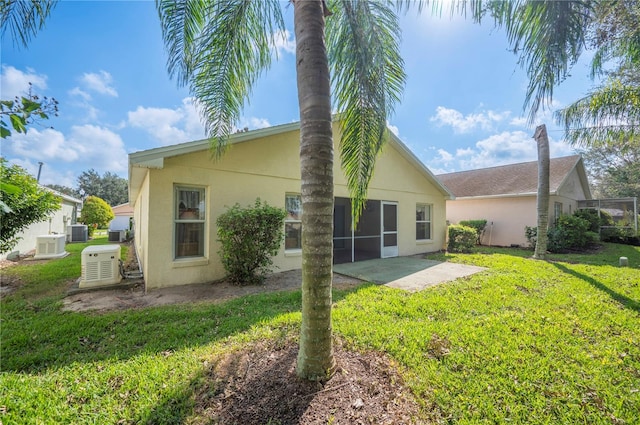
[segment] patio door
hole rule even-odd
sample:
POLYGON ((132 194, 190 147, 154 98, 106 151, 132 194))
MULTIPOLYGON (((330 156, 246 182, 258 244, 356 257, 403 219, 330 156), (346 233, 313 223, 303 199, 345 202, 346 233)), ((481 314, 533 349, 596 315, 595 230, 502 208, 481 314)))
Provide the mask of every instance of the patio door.
POLYGON ((381 223, 382 237, 381 258, 396 257, 398 256, 398 217, 397 211, 398 205, 396 202, 384 202, 383 200, 382 205, 381 223))

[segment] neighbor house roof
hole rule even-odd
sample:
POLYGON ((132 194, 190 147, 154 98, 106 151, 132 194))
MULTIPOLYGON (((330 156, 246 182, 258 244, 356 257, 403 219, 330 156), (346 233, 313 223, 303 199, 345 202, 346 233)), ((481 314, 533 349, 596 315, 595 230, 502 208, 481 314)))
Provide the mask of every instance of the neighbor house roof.
POLYGON ((112 207, 115 216, 133 216, 134 210, 132 206, 127 202, 127 203, 122 204, 112 207))
MULTIPOLYGON (((498 197, 532 195, 537 195, 538 175, 538 161, 527 162, 437 175, 438 179, 458 198, 477 197, 498 197)), ((577 171, 587 199, 591 198, 586 172, 580 155, 563 157, 550 159, 550 194, 555 195, 562 186, 574 169, 577 171)))
MULTIPOLYGON (((210 150, 210 139, 200 140, 156 148, 129 154, 129 201, 134 205, 148 168, 162 169, 164 165, 164 159, 195 152, 206 151, 210 150)), ((415 166, 447 199, 454 199, 453 195, 415 155, 408 148, 396 135, 389 131, 389 138, 388 143, 396 148, 400 155, 415 166)), ((241 132, 230 135, 228 141, 230 145, 259 139, 300 129, 300 123, 296 122, 256 130, 241 132)))

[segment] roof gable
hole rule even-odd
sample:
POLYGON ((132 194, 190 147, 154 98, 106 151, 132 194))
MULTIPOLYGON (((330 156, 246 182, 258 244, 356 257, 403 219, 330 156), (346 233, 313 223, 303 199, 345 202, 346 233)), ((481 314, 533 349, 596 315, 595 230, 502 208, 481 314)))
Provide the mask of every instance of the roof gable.
MULTIPOLYGON (((457 198, 468 197, 491 197, 525 195, 537 195, 538 173, 538 161, 521 163, 438 175, 436 176, 457 198)), ((555 195, 566 181, 573 170, 577 171, 587 198, 591 197, 583 162, 580 154, 550 159, 550 193, 555 195)))

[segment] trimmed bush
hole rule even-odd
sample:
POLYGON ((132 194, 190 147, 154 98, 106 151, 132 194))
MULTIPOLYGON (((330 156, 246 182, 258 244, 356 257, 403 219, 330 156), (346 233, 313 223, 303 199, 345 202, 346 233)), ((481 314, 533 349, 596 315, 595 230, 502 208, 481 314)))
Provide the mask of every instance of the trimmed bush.
POLYGON ((537 227, 533 226, 534 227, 526 226, 525 227, 525 236, 531 248, 535 248, 535 246, 537 242, 537 227))
POLYGON ((88 236, 92 238, 95 228, 106 228, 111 220, 113 220, 115 216, 111 207, 101 198, 94 196, 90 196, 84 201, 80 219, 79 217, 78 221, 87 225, 88 229, 88 236))
POLYGON ((459 222, 460 225, 466 226, 475 229, 477 235, 477 239, 476 244, 480 246, 482 238, 487 224, 487 219, 478 219, 476 220, 464 220, 459 222))
POLYGON ((217 218, 217 233, 222 246, 219 252, 221 260, 231 282, 238 285, 255 284, 262 283, 269 272, 273 263, 272 257, 277 254, 283 239, 284 220, 286 213, 284 209, 273 207, 257 199, 254 205, 244 208, 237 203, 217 218))
POLYGON ((475 245, 477 240, 477 233, 475 229, 467 226, 459 225, 450 225, 448 229, 449 240, 447 248, 449 252, 470 252, 475 245))
POLYGON ((582 249, 589 245, 592 238, 589 234, 589 221, 574 215, 563 215, 558 218, 556 225, 548 231, 549 238, 548 245, 548 250, 552 252, 559 252, 568 249, 582 249))

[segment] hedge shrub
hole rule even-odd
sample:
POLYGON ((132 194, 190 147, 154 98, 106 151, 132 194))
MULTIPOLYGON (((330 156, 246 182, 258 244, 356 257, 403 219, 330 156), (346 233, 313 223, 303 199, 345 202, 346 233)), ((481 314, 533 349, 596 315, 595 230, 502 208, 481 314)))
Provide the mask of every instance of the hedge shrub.
POLYGON ((482 238, 487 224, 487 219, 478 219, 476 220, 464 220, 459 222, 459 224, 465 226, 470 227, 476 230, 477 235, 477 239, 476 244, 480 246, 482 238))
POLYGON ((237 203, 217 218, 217 233, 222 246, 219 252, 221 260, 231 282, 238 285, 255 284, 262 283, 271 269, 273 262, 272 257, 277 254, 283 239, 284 219, 286 215, 285 209, 273 207, 257 199, 254 205, 243 208, 237 203))
POLYGON ((449 240, 447 248, 449 252, 470 252, 475 245, 477 240, 477 233, 475 229, 467 226, 459 225, 451 225, 448 229, 449 240))

